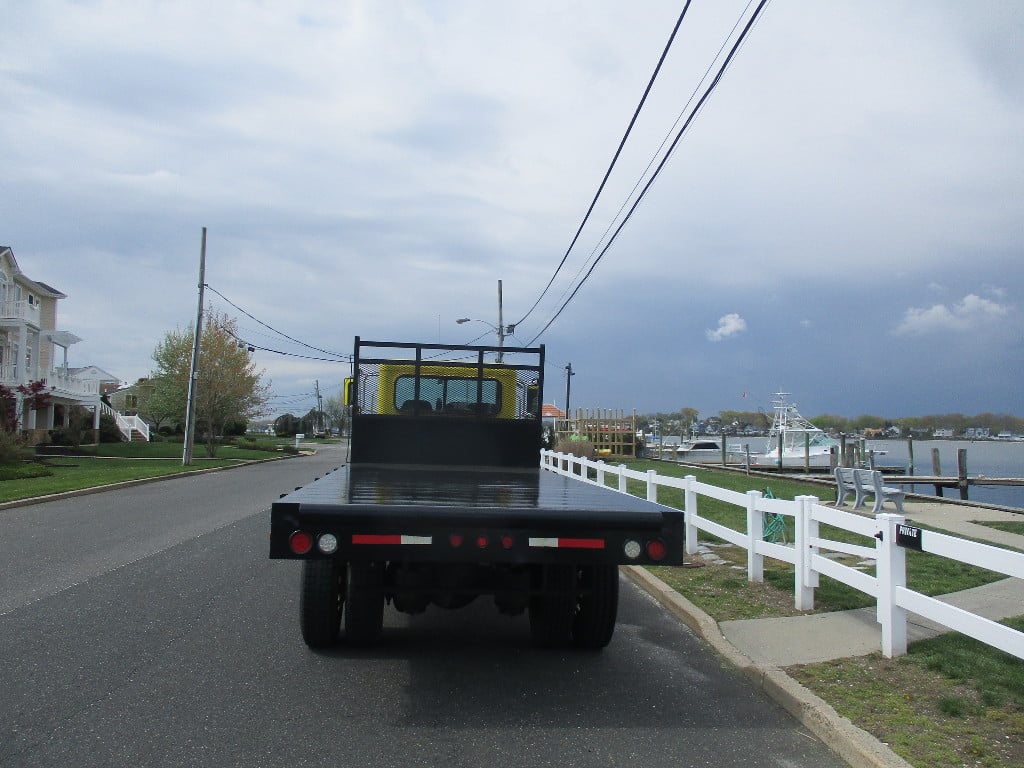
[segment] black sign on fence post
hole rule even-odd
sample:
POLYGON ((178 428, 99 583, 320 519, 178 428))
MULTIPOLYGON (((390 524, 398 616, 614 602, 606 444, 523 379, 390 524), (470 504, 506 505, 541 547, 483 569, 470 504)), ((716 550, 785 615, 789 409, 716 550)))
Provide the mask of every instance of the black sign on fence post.
POLYGON ((903 547, 918 550, 922 550, 922 529, 904 524, 897 524, 896 529, 896 544, 903 547))

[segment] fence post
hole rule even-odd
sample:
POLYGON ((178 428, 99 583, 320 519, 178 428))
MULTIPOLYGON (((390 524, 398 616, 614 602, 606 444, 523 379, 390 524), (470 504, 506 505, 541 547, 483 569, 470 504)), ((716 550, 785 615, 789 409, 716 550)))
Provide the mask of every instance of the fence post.
POLYGON ((626 466, 625 464, 618 464, 618 490, 623 493, 627 493, 627 479, 625 474, 626 466))
POLYGON ((764 536, 763 529, 763 516, 757 508, 757 501, 763 496, 760 490, 750 490, 746 492, 747 500, 747 520, 748 542, 747 560, 748 582, 763 582, 764 578, 763 569, 764 555, 757 551, 758 547, 764 536))
POLYGON ((647 470, 647 500, 653 502, 657 502, 657 486, 656 482, 657 474, 656 470, 647 470))
POLYGON ((878 554, 876 570, 878 583, 877 611, 876 616, 882 628, 882 653, 888 658, 905 655, 907 651, 907 623, 906 610, 895 603, 895 588, 906 586, 906 550, 896 544, 896 535, 897 525, 905 522, 904 516, 891 513, 882 513, 875 516, 881 528, 876 549, 878 554))
POLYGON ((685 550, 687 554, 696 554, 698 547, 698 529, 692 520, 698 515, 697 500, 697 494, 695 489, 696 477, 692 475, 688 475, 683 478, 685 482, 684 495, 684 517, 685 539, 685 550))
POLYGON ((818 586, 818 574, 812 570, 811 558, 816 549, 811 546, 811 538, 817 537, 817 523, 811 519, 812 506, 819 500, 812 496, 797 496, 795 500, 797 504, 795 520, 795 572, 794 576, 795 606, 796 610, 814 610, 814 588, 818 586))
POLYGON ((597 462, 598 465, 596 469, 596 483, 603 487, 605 484, 605 462, 601 460, 597 462))

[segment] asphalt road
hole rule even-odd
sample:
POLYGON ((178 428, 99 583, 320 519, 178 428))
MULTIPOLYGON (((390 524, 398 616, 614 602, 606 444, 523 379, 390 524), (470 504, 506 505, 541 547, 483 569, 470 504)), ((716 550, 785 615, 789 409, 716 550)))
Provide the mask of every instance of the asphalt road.
POLYGON ((311 653, 300 640, 297 619, 298 563, 266 559, 269 504, 279 495, 342 463, 337 447, 307 457, 0 511, 0 767, 32 766, 631 766, 840 766, 844 764, 776 705, 721 663, 695 636, 625 579, 618 631, 609 648, 599 653, 541 651, 530 646, 526 617, 503 618, 486 599, 458 612, 434 610, 412 618, 387 609, 384 639, 376 649, 311 653))

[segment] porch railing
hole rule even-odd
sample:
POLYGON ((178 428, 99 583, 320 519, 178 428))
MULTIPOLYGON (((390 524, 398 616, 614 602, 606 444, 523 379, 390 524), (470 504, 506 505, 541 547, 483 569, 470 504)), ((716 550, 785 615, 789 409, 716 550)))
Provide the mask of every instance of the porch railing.
POLYGON ((100 392, 100 385, 99 381, 84 381, 72 376, 65 368, 56 368, 48 373, 45 377, 45 381, 48 385, 57 387, 62 390, 72 393, 98 395, 100 392))
POLYGON ((8 301, 0 302, 0 320, 18 320, 30 323, 38 327, 40 323, 40 305, 34 303, 30 304, 26 301, 8 301))

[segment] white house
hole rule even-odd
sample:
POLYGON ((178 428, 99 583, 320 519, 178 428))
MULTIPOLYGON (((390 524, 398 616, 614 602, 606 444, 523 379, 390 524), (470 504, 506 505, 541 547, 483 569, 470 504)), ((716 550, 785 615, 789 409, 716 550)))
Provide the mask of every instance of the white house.
POLYGON ((71 332, 59 329, 57 323, 57 302, 67 295, 45 283, 29 279, 21 270, 10 247, 0 245, 0 383, 14 393, 18 426, 34 442, 44 438, 47 430, 68 425, 71 406, 79 405, 92 411, 94 433, 98 434, 101 410, 105 407, 100 399, 102 382, 111 376, 95 368, 79 369, 68 368, 68 349, 82 339, 71 332), (51 398, 51 406, 37 411, 32 409, 17 388, 35 381, 43 381, 51 398), (90 370, 97 375, 83 377, 75 374, 90 370))

